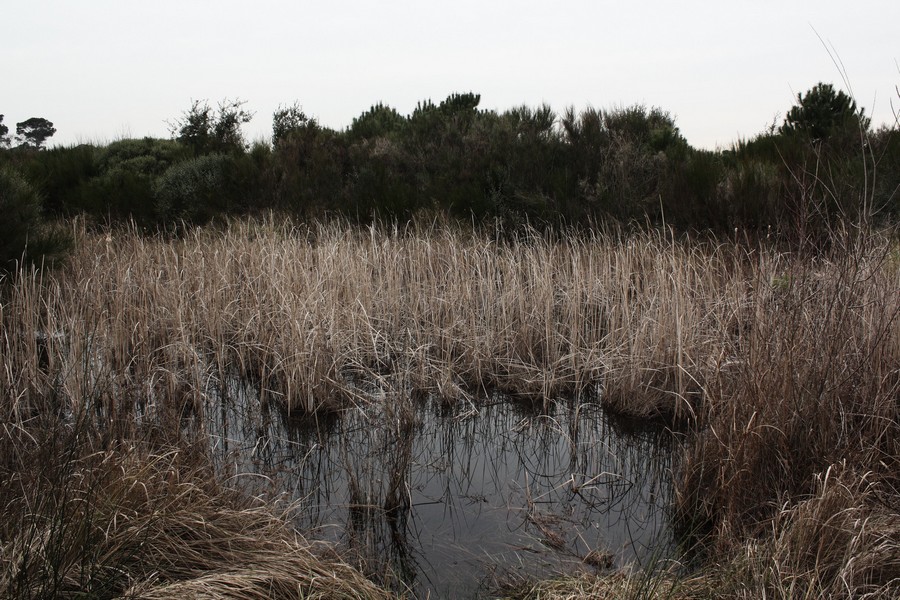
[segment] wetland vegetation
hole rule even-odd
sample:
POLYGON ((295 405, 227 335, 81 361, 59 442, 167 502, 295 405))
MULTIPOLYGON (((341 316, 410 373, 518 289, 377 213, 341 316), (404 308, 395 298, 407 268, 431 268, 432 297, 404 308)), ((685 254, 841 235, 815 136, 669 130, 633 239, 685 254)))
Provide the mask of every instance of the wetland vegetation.
MULTIPOLYGON (((0 150, 0 191, 7 216, 0 309, 0 417, 0 590, 7 597, 375 598, 480 595, 517 598, 640 597, 896 597, 900 591, 900 245, 896 231, 897 129, 873 131, 856 106, 838 102, 837 118, 816 125, 799 110, 783 126, 720 153, 692 150, 663 111, 638 108, 553 115, 549 108, 480 112, 477 96, 464 93, 405 117, 379 104, 341 133, 322 128, 295 105, 276 114, 274 143, 246 148, 233 134, 247 116, 240 103, 223 103, 218 113, 196 103, 177 125, 174 140, 121 140, 103 147, 0 150)), ((797 99, 800 107, 840 97, 820 87, 797 99)))

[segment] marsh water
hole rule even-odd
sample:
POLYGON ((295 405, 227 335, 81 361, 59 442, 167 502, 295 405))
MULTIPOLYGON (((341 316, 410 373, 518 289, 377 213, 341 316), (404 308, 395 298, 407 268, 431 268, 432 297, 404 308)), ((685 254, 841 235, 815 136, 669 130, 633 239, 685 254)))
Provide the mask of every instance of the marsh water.
POLYGON ((672 554, 673 543, 666 510, 671 494, 671 452, 669 435, 657 428, 635 428, 609 417, 597 403, 581 399, 536 406, 497 394, 450 404, 431 399, 383 399, 324 416, 299 418, 259 409, 252 387, 233 382, 207 414, 219 467, 249 492, 290 502, 296 525, 311 537, 334 543, 342 556, 387 586, 419 598, 474 598, 504 581, 541 578, 582 570, 607 569, 626 564, 652 565, 672 554))

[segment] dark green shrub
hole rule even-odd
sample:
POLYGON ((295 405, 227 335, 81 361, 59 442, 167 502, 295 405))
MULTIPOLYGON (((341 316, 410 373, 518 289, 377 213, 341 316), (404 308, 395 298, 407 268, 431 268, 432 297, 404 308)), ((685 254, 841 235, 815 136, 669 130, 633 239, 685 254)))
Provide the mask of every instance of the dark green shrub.
POLYGON ((483 138, 473 134, 482 120, 490 117, 484 112, 477 109, 481 96, 472 93, 452 94, 437 106, 429 100, 419 103, 403 127, 400 138, 406 155, 410 160, 409 173, 411 177, 409 183, 415 190, 417 208, 430 210, 437 208, 452 216, 467 219, 480 219, 490 214, 492 207, 487 175, 489 153, 481 142, 483 138))
POLYGON ((229 156, 225 173, 228 208, 230 212, 244 212, 275 208, 275 190, 273 172, 273 150, 269 145, 263 142, 256 142, 246 154, 229 156))
POLYGON ((482 185, 483 216, 493 217, 509 229, 529 222, 532 226, 572 219, 572 205, 561 201, 568 198, 565 182, 568 167, 561 140, 554 130, 556 116, 548 105, 543 105, 535 109, 525 106, 517 107, 498 115, 492 111, 481 112, 467 134, 465 154, 478 172, 482 185))
POLYGON ((95 161, 95 147, 91 145, 79 145, 70 147, 57 147, 40 151, 15 149, 11 152, 19 156, 17 160, 20 170, 28 180, 40 193, 43 199, 43 208, 48 214, 61 215, 76 212, 81 192, 79 187, 99 173, 95 161))
POLYGON ((391 136, 399 134, 405 126, 407 120, 401 115, 394 108, 378 103, 358 117, 354 118, 348 132, 348 137, 353 141, 391 136))
POLYGON ((659 214, 661 195, 671 187, 670 174, 674 172, 673 162, 684 162, 688 147, 669 114, 656 108, 651 109, 639 105, 606 111, 589 108, 576 115, 574 109, 568 109, 562 118, 561 122, 578 190, 588 216, 600 216, 622 220, 642 220, 648 217, 655 219, 659 214))
POLYGON ((874 164, 873 174, 872 207, 873 215, 877 219, 894 223, 900 222, 900 129, 894 128, 883 128, 873 134, 870 138, 870 155, 874 164))
POLYGON ((656 213, 668 166, 667 156, 662 152, 655 152, 633 139, 617 134, 613 134, 604 156, 596 168, 595 182, 592 186, 585 184, 582 191, 586 200, 594 210, 621 220, 640 220, 644 215, 656 213))
POLYGON ((188 147, 196 154, 244 152, 246 144, 241 127, 252 119, 253 114, 243 108, 245 102, 240 100, 230 100, 226 99, 219 103, 217 112, 211 108, 206 101, 194 101, 190 109, 169 126, 177 141, 188 147))
POLYGON ((188 149, 175 141, 151 138, 137 139, 122 139, 94 151, 97 175, 81 186, 79 195, 71 201, 73 207, 104 221, 135 220, 138 224, 149 225, 156 221, 154 181, 169 168, 189 155, 188 149))
POLYGON ((806 129, 782 127, 782 133, 764 133, 751 140, 740 143, 722 155, 729 168, 728 186, 739 225, 776 227, 794 241, 815 243, 828 237, 828 232, 873 214, 877 217, 890 215, 891 194, 888 189, 892 164, 886 139, 860 132, 861 110, 856 117, 849 116, 842 122, 845 126, 820 129, 831 133, 817 139, 806 129))
POLYGON ((363 221, 376 215, 388 219, 407 219, 419 205, 413 162, 400 144, 390 137, 383 136, 360 140, 348 148, 348 161, 351 166, 350 174, 346 179, 343 193, 345 206, 351 212, 347 216, 363 221))
POLYGON ((69 240, 65 232, 45 225, 41 212, 41 198, 30 183, 19 172, 8 166, 0 167, 0 213, 3 217, 0 221, 0 270, 12 270, 22 261, 35 263, 52 262, 60 258, 69 246, 69 240))
POLYGON ((344 197, 344 185, 349 172, 347 143, 344 136, 332 130, 311 124, 294 130, 276 146, 272 158, 272 184, 278 205, 296 214, 307 217, 332 212, 349 215, 354 213, 353 208, 346 203, 344 197))
POLYGON ((293 105, 286 107, 280 106, 273 114, 273 123, 272 146, 277 147, 281 141, 286 139, 295 132, 310 127, 314 128, 318 127, 318 123, 314 118, 310 117, 304 112, 299 104, 295 102, 293 105))
POLYGON ((209 154, 195 157, 169 167, 154 183, 155 212, 160 220, 171 223, 182 221, 189 223, 203 223, 219 213, 228 212, 230 196, 227 187, 226 170, 230 162, 227 156, 220 154, 209 154))
POLYGON ((618 108, 603 112, 603 125, 613 138, 628 140, 632 144, 642 148, 647 152, 661 152, 679 154, 687 147, 687 143, 681 135, 672 116, 667 112, 657 107, 648 108, 642 105, 634 105, 626 108, 618 108))
POLYGON ((184 146, 173 140, 146 137, 141 139, 125 139, 114 142, 105 147, 97 149, 96 156, 98 170, 103 174, 117 170, 121 170, 137 174, 154 177, 161 174, 172 165, 188 157, 188 153, 184 146))
POLYGON ((735 226, 733 197, 722 194, 723 182, 726 178, 725 170, 719 153, 701 150, 689 150, 681 160, 671 161, 659 200, 664 212, 658 219, 664 218, 666 223, 682 230, 710 229, 716 231, 729 231, 735 226))
POLYGON ((779 219, 780 205, 782 201, 783 186, 779 166, 769 161, 752 159, 746 159, 727 171, 720 190, 720 202, 725 206, 730 207, 733 222, 729 224, 738 227, 762 229, 771 226, 777 226, 779 219))
POLYGON ((842 142, 847 140, 859 142, 860 133, 868 130, 870 121, 864 114, 864 109, 858 108, 854 99, 842 91, 836 91, 832 85, 820 82, 804 94, 797 94, 797 104, 790 109, 779 132, 788 135, 800 135, 814 142, 819 142, 840 137, 842 142))
POLYGON ((0 213, 3 217, 0 221, 0 267, 8 268, 16 261, 22 259, 30 237, 34 235, 41 224, 41 202, 36 192, 21 174, 9 167, 5 167, 0 170, 0 213))
POLYGON ((451 144, 458 144, 461 138, 465 134, 475 121, 479 113, 477 106, 480 102, 480 95, 471 93, 460 94, 454 93, 449 96, 437 106, 430 99, 419 103, 408 119, 405 132, 412 142, 422 147, 441 147, 451 144))
POLYGON ((82 212, 92 216, 101 221, 108 222, 133 220, 138 224, 146 226, 150 225, 156 221, 155 198, 153 188, 154 178, 141 172, 117 167, 92 179, 80 187, 81 195, 72 205, 82 212))

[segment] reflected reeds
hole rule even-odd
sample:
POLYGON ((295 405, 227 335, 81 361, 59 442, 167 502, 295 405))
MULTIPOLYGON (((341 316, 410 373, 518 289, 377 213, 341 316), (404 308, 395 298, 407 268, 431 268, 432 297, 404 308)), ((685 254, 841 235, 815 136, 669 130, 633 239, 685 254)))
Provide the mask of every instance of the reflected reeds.
POLYGON ((283 415, 241 415, 242 407, 260 406, 251 385, 223 403, 234 407, 224 413, 231 423, 218 420, 211 427, 220 444, 234 476, 244 477, 249 492, 284 494, 294 503, 297 527, 339 544, 363 571, 379 575, 381 583, 399 590, 411 589, 418 594, 471 591, 499 572, 552 573, 646 563, 669 555, 674 549, 666 511, 671 498, 671 437, 658 427, 635 428, 609 417, 597 403, 580 400, 531 405, 497 393, 478 400, 476 412, 466 405, 448 405, 435 398, 418 400, 398 396, 318 418, 283 415))

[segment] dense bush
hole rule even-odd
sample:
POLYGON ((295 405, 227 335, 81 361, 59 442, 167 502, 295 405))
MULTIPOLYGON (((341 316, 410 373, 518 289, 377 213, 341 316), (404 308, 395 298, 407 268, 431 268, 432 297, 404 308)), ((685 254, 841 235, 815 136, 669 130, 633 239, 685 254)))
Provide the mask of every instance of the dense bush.
POLYGON ((240 100, 230 100, 226 99, 218 104, 218 111, 213 110, 206 101, 194 101, 189 109, 170 126, 173 136, 181 143, 188 147, 197 155, 211 153, 240 152, 247 146, 240 127, 251 120, 253 115, 243 108, 245 102, 240 100))
POLYGON ((9 267, 11 263, 22 258, 30 236, 34 234, 41 222, 41 202, 34 190, 21 174, 9 167, 5 167, 0 170, 0 211, 4 215, 0 221, 0 266, 9 267))
POLYGON ((96 152, 96 160, 99 171, 106 173, 120 170, 152 176, 158 175, 165 171, 170 165, 185 159, 188 155, 184 146, 173 140, 159 139, 147 137, 140 139, 124 139, 114 142, 96 152))
POLYGON ((17 264, 24 262, 34 262, 53 261, 62 256, 68 246, 68 238, 64 233, 45 224, 42 215, 41 198, 32 186, 21 174, 11 167, 4 166, 0 168, 0 213, 3 217, 0 221, 0 271, 14 270, 17 264))
POLYGON ((189 156, 187 148, 175 141, 150 138, 137 139, 125 139, 114 142, 105 147, 96 149, 94 156, 97 174, 83 185, 75 207, 104 221, 133 220, 140 224, 149 225, 156 221, 154 189, 154 181, 169 168, 189 156))
POLYGON ((131 219, 148 226, 164 226, 170 221, 204 222, 218 214, 276 208, 304 218, 336 215, 363 223, 374 218, 404 220, 424 211, 466 220, 538 226, 593 225, 606 221, 673 226, 681 230, 750 231, 782 230, 798 240, 814 241, 843 222, 874 218, 889 222, 899 218, 900 152, 896 127, 869 134, 869 121, 848 96, 824 83, 801 95, 783 124, 726 150, 711 152, 691 148, 668 112, 640 105, 608 109, 567 110, 558 117, 549 106, 518 107, 502 112, 481 109, 479 94, 452 94, 440 102, 421 101, 409 116, 379 102, 364 112, 343 132, 323 127, 296 103, 274 112, 272 144, 258 143, 248 150, 240 129, 251 117, 240 101, 222 101, 217 111, 198 101, 173 126, 173 140, 121 140, 104 147, 82 146, 44 151, 0 149, 0 163, 14 166, 43 196, 49 213, 86 213, 104 221, 131 219))
POLYGON ((185 221, 191 223, 201 223, 207 221, 216 214, 228 212, 229 191, 226 186, 226 170, 230 161, 224 154, 206 154, 170 166, 154 183, 155 210, 160 219, 166 222, 185 221))
POLYGON ((900 221, 900 130, 883 128, 871 135, 869 148, 872 165, 872 192, 873 204, 871 208, 875 216, 895 222, 900 221))
POLYGON ((44 209, 49 213, 57 215, 67 214, 75 210, 79 210, 79 188, 98 173, 94 158, 96 149, 93 145, 83 144, 71 147, 57 147, 40 151, 29 149, 15 149, 8 152, 16 156, 15 160, 21 172, 43 197, 44 209))
POLYGON ((300 216, 313 216, 337 210, 346 214, 352 214, 352 210, 341 202, 346 173, 347 145, 342 135, 311 121, 302 126, 295 128, 279 142, 272 160, 272 178, 275 197, 279 206, 300 216))
POLYGON ((378 103, 358 117, 354 118, 347 134, 351 141, 378 138, 390 136, 395 136, 400 133, 405 126, 407 120, 394 108, 378 103))
POLYGON ((308 116, 302 109, 298 103, 294 103, 293 105, 285 107, 279 107, 273 114, 273 122, 272 145, 278 147, 282 140, 286 139, 295 132, 308 127, 314 127, 317 125, 316 120, 308 116))
POLYGON ((804 94, 797 94, 797 102, 787 114, 784 122, 779 131, 784 134, 802 136, 814 142, 821 142, 838 138, 859 140, 860 131, 867 131, 871 122, 864 114, 864 109, 858 109, 855 100, 842 91, 835 90, 831 84, 819 83, 804 94))

